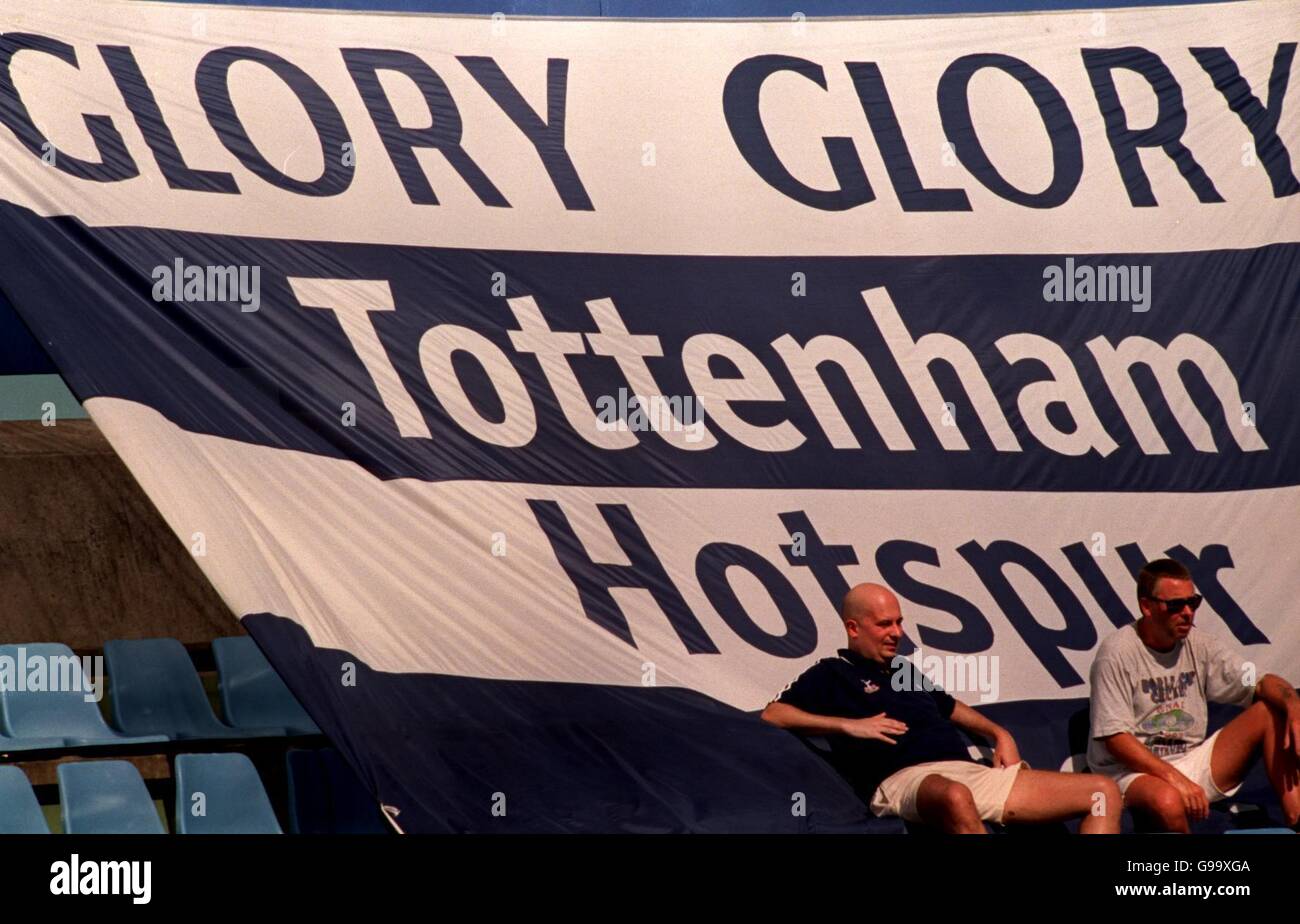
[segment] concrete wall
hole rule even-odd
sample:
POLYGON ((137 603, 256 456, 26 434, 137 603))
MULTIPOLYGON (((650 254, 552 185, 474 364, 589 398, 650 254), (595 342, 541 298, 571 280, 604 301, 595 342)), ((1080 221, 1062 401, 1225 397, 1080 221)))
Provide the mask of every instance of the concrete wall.
POLYGON ((59 641, 76 648, 96 648, 108 639, 171 636, 185 643, 202 643, 221 635, 241 634, 236 620, 209 584, 182 543, 170 530, 91 421, 60 419, 56 426, 44 427, 37 421, 0 421, 0 643, 59 641))

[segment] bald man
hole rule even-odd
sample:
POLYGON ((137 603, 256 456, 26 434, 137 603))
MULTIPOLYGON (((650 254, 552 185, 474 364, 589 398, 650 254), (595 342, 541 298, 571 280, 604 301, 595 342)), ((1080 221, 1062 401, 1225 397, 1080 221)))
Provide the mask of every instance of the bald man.
POLYGON ((840 609, 848 639, 846 648, 810 667, 768 705, 761 716, 766 722, 797 733, 829 736, 835 764, 877 816, 899 816, 908 821, 922 822, 950 833, 985 833, 984 822, 1050 822, 1082 817, 1079 833, 1118 833, 1123 800, 1115 782, 1104 776, 1029 770, 1008 731, 928 682, 910 661, 895 658, 903 630, 899 601, 891 591, 879 584, 860 584, 848 592, 840 609), (994 741, 993 768, 974 762, 958 728, 994 741))

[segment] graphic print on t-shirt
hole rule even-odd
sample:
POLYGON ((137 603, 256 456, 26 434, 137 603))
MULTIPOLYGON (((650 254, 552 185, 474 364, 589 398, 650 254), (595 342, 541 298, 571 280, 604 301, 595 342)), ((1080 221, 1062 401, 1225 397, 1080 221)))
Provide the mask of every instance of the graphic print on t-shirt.
POLYGON ((1146 678, 1141 681, 1141 692, 1148 697, 1152 705, 1139 724, 1141 731, 1151 736, 1146 743, 1156 756, 1162 757, 1180 754, 1186 751, 1191 743, 1187 739, 1186 733, 1196 725, 1196 718, 1184 708, 1184 696, 1196 681, 1196 670, 1191 670, 1159 677, 1146 678))

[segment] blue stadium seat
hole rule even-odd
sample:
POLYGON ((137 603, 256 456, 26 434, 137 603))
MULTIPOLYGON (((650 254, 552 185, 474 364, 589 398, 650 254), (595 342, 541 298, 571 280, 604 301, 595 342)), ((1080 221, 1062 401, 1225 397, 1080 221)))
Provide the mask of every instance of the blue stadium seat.
POLYGON ((262 653, 253 639, 248 636, 216 638, 211 645, 218 670, 221 702, 227 720, 237 727, 245 728, 284 726, 292 734, 313 735, 322 733, 262 653))
POLYGON ((49 829, 42 811, 27 777, 20 768, 12 766, 0 766, 0 834, 50 834, 49 829))
POLYGON ((178 740, 196 739, 242 738, 257 735, 284 736, 288 731, 283 728, 253 729, 231 728, 215 717, 200 679, 184 647, 174 638, 108 641, 104 648, 109 678, 113 722, 125 733, 139 735, 162 734, 178 740))
MULTIPOLYGON (((3 742, 6 747, 11 739, 16 745, 15 750, 29 747, 52 747, 108 744, 128 744, 167 741, 166 735, 150 734, 135 737, 121 734, 109 727, 102 717, 97 702, 87 700, 84 690, 35 691, 0 690, 0 722, 7 737, 3 742)), ((25 649, 26 659, 76 658, 71 649, 62 644, 33 643, 0 646, 0 657, 19 658, 19 649, 25 649)), ((79 659, 74 666, 69 663, 69 669, 81 670, 79 659)))
POLYGON ((282 830, 254 765, 246 755, 235 753, 214 754, 184 754, 177 756, 175 763, 176 797, 175 830, 183 834, 281 834, 282 830))
POLYGON ((12 738, 0 731, 0 754, 41 749, 60 749, 66 747, 65 740, 61 738, 12 738))
POLYGON ((372 796, 336 749, 326 748, 315 750, 291 749, 287 752, 289 819, 291 832, 298 834, 382 834, 393 833, 372 796))
POLYGON ((127 761, 106 760, 59 764, 58 773, 62 810, 63 831, 67 834, 161 834, 166 833, 161 819, 138 771, 127 761))

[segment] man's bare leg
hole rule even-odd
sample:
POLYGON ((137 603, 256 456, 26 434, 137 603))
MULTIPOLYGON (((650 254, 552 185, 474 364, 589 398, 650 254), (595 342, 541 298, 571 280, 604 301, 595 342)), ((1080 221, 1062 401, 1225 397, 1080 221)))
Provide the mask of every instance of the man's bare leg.
POLYGON ((1022 769, 1017 775, 1004 807, 1003 822, 1043 822, 1060 821, 1082 816, 1079 834, 1119 833, 1123 799, 1116 783, 1110 778, 1094 774, 1078 774, 1022 769))
POLYGON ((1150 774, 1142 774, 1130 783, 1124 797, 1129 808, 1155 823, 1161 830, 1177 833, 1189 833, 1189 824, 1182 796, 1175 787, 1150 774))
POLYGON ((937 774, 931 774, 922 781, 917 794, 917 811, 924 823, 940 828, 947 833, 962 834, 983 834, 987 833, 976 807, 972 794, 965 785, 947 779, 937 774))
POLYGON ((1284 731, 1282 720, 1264 702, 1256 702, 1222 728, 1215 739, 1211 760, 1211 772, 1216 785, 1222 791, 1230 790, 1242 782, 1261 750, 1270 782, 1279 798, 1287 825, 1295 826, 1300 820, 1300 768, 1294 755, 1281 747, 1284 731))

